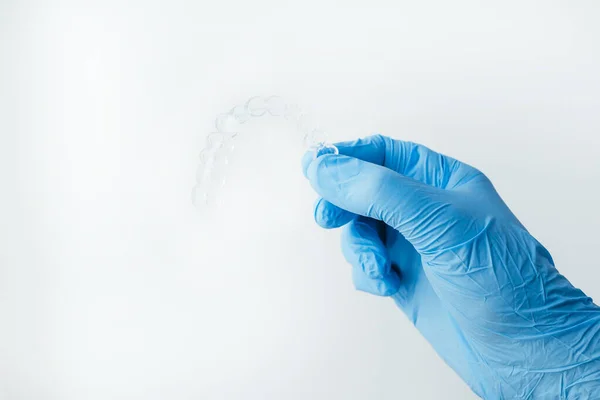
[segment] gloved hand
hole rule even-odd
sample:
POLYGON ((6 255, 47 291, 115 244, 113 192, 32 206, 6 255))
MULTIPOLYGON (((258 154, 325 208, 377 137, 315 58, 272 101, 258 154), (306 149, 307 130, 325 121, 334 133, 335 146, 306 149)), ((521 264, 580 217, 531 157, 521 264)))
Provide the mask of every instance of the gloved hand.
POLYGON ((358 289, 378 295, 391 297, 439 354, 479 396, 488 399, 600 399, 600 308, 558 272, 549 253, 520 223, 501 199, 486 176, 474 168, 422 146, 377 135, 356 141, 337 144, 341 155, 324 155, 315 159, 309 152, 303 159, 304 172, 321 198, 315 205, 314 216, 318 224, 326 229, 344 226, 342 236, 342 252, 352 267, 353 280, 358 289))

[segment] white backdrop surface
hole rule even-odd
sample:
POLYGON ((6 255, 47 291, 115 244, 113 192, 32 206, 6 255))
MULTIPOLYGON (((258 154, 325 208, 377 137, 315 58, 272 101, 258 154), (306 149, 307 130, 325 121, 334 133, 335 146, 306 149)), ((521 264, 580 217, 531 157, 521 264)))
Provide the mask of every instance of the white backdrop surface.
POLYGON ((300 173, 301 147, 282 121, 252 121, 243 132, 220 203, 209 216, 195 214, 189 199, 200 149, 216 115, 256 94, 280 94, 316 114, 333 139, 349 139, 377 132, 422 143, 467 162, 486 172, 521 221, 550 250, 559 269, 590 296, 600 298, 600 265, 598 254, 600 160, 600 3, 593 1, 496 2, 332 1, 34 1, 0 0, 0 357, 0 399, 220 399, 469 399, 475 396, 436 355, 391 301, 356 292, 339 249, 338 232, 318 230, 311 218, 312 192, 300 173))

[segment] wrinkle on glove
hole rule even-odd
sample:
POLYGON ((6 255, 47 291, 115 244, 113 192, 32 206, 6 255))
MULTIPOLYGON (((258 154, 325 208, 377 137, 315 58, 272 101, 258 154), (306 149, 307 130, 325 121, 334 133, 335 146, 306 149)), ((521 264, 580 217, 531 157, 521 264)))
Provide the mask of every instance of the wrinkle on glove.
POLYGON ((342 253, 352 267, 353 280, 357 289, 382 296, 391 296, 438 353, 479 396, 488 399, 600 399, 600 307, 558 272, 548 251, 528 233, 498 195, 490 182, 479 170, 420 145, 376 135, 364 139, 336 144, 340 155, 324 155, 312 161, 312 153, 303 158, 303 172, 320 197, 315 206, 315 221, 325 229, 342 227, 342 253))

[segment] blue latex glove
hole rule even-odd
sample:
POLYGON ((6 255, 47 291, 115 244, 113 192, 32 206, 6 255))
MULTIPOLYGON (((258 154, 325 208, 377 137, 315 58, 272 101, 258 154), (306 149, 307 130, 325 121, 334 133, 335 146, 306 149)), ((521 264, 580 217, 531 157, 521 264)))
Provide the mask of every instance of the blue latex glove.
POLYGON ((551 255, 520 223, 501 199, 488 179, 475 168, 416 144, 378 136, 337 144, 341 155, 325 155, 314 160, 310 153, 303 158, 304 171, 312 186, 322 198, 316 203, 314 214, 317 223, 324 228, 343 227, 342 252, 352 267, 354 284, 360 290, 392 298, 439 354, 479 396, 488 399, 600 399, 600 308, 555 269, 551 255))

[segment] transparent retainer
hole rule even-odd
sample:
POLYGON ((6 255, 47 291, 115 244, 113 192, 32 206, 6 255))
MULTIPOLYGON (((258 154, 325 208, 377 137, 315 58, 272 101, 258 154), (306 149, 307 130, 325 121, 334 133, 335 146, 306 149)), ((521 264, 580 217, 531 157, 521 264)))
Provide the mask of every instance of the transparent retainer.
POLYGON ((305 148, 313 152, 315 158, 327 154, 338 154, 338 149, 327 141, 327 135, 308 114, 304 113, 297 105, 287 103, 279 96, 256 96, 251 98, 244 104, 235 106, 227 113, 219 115, 215 120, 216 131, 209 134, 206 139, 205 148, 201 150, 199 157, 200 161, 196 173, 196 183, 192 191, 192 202, 197 207, 207 206, 213 201, 217 190, 224 185, 230 156, 235 147, 235 140, 239 133, 240 126, 252 118, 268 115, 275 117, 283 117, 292 123, 299 133, 305 148))

